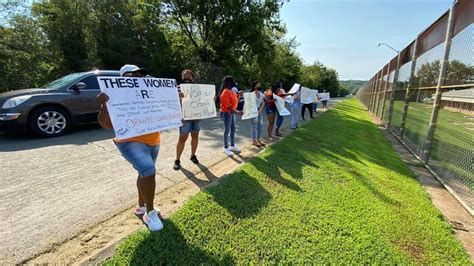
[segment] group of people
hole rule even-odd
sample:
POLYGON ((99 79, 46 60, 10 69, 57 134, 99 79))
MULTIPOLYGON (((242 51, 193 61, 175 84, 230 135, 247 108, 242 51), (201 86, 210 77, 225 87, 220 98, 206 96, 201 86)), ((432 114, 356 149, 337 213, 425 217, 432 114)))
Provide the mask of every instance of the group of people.
MULTIPOLYGON (((121 140, 114 139, 114 143, 121 154, 133 167, 138 173, 137 181, 138 199, 138 204, 134 211, 137 216, 143 216, 143 221, 151 231, 158 231, 163 228, 163 224, 159 217, 160 210, 154 207, 154 199, 156 184, 155 180, 156 170, 155 164, 158 156, 160 145, 160 131, 121 140)), ((301 104, 301 87, 294 93, 288 94, 283 90, 281 82, 275 82, 272 87, 264 92, 260 82, 256 81, 251 84, 251 92, 255 93, 256 105, 258 109, 258 115, 251 119, 252 126, 251 131, 252 145, 259 147, 267 146, 262 140, 263 112, 265 111, 268 121, 267 131, 269 141, 277 137, 283 137, 280 131, 284 118, 279 113, 274 95, 284 98, 291 96, 293 100, 290 105, 291 115, 291 129, 297 130, 300 117, 304 120, 305 109, 309 109, 310 117, 313 118, 313 110, 317 110, 314 105, 301 104)), ((235 142, 235 135, 236 115, 242 115, 243 111, 238 108, 239 97, 244 93, 237 88, 237 84, 233 77, 227 76, 223 79, 220 91, 217 96, 219 104, 219 114, 223 122, 224 130, 223 137, 224 153, 229 156, 241 152, 235 142)), ((176 156, 173 167, 174 171, 181 169, 181 157, 188 139, 191 134, 191 152, 190 161, 195 164, 200 164, 196 154, 198 146, 201 120, 183 120, 182 125, 179 129, 179 136, 176 146, 176 156)), ((110 98, 104 93, 99 93, 98 98, 100 109, 98 120, 101 126, 108 129, 113 129, 106 103, 110 98)), ((125 77, 144 77, 148 74, 146 70, 133 65, 124 65, 120 70, 120 76, 125 77)), ((196 77, 193 71, 187 69, 181 72, 182 83, 196 83, 196 77)), ((178 92, 181 99, 185 96, 178 85, 178 92)))

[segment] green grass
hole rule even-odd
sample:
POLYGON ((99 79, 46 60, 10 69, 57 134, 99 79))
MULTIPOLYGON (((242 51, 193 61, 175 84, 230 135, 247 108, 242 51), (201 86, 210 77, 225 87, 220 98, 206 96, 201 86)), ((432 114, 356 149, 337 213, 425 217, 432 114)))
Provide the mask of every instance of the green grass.
POLYGON ((428 196, 409 169, 394 152, 390 144, 371 120, 357 100, 347 100, 250 160, 215 186, 207 189, 193 197, 169 219, 165 219, 165 229, 158 233, 151 233, 144 229, 134 234, 120 245, 108 264, 148 264, 169 263, 181 265, 198 264, 301 263, 374 264, 471 264, 460 243, 453 237, 451 228, 439 212, 431 203, 428 196))

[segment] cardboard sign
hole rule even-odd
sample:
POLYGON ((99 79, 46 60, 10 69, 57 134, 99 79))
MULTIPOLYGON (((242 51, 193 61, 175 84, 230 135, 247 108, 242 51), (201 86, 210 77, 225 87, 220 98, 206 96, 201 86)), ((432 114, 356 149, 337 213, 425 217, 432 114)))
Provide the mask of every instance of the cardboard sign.
POLYGON ((304 104, 309 104, 314 102, 318 95, 318 90, 312 90, 308 88, 304 87, 302 87, 301 92, 301 102, 304 104))
POLYGON ((288 90, 288 94, 293 94, 297 92, 300 87, 300 84, 295 83, 290 90, 289 92, 288 90))
POLYGON ((97 77, 100 89, 104 93, 108 95, 109 101, 106 103, 116 137, 119 140, 124 139, 173 128, 179 128, 182 124, 181 120, 182 118, 181 107, 175 81, 174 79, 164 79, 148 77, 115 77, 97 77))
POLYGON ((322 98, 319 100, 323 101, 327 101, 330 100, 330 93, 321 93, 318 95, 322 98))
POLYGON ((243 94, 244 100, 243 111, 242 120, 254 118, 258 116, 258 108, 256 102, 256 97, 255 93, 251 92, 247 92, 243 94))
POLYGON ((273 94, 273 99, 274 97, 276 108, 277 106, 278 113, 282 116, 287 116, 292 114, 286 109, 285 105, 285 101, 284 99, 280 97, 275 94, 273 94))
POLYGON ((216 109, 214 101, 215 95, 215 85, 197 84, 180 84, 180 88, 184 95, 184 98, 181 99, 182 103, 183 117, 184 120, 196 120, 210 118, 216 116, 216 109))

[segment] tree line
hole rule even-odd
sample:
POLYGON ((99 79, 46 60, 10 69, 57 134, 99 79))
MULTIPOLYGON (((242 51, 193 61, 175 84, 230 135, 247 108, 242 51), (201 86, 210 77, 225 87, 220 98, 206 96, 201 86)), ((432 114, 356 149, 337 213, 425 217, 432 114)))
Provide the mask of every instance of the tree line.
POLYGON ((153 76, 179 79, 181 71, 188 68, 196 72, 200 82, 219 85, 223 75, 233 75, 242 89, 249 87, 251 81, 260 80, 266 88, 274 81, 281 80, 287 89, 297 82, 309 87, 325 90, 335 96, 349 93, 339 85, 337 72, 317 62, 306 66, 296 50, 298 44, 295 38, 289 39, 285 37, 286 29, 279 15, 284 1, 226 1, 214 0, 198 1, 178 0, 144 1, 51 0, 26 4, 22 2, 7 2, 0 5, 0 91, 41 86, 65 74, 96 69, 118 69, 125 63, 135 64, 150 70, 153 76))

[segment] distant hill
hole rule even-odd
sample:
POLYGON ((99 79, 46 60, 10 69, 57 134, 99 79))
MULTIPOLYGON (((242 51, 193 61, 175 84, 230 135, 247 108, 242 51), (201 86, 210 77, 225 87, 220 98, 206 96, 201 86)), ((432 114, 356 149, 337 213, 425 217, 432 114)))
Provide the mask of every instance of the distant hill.
POLYGON ((339 83, 342 87, 347 89, 350 93, 355 94, 356 94, 358 90, 361 86, 367 82, 368 81, 362 80, 340 80, 339 83))

